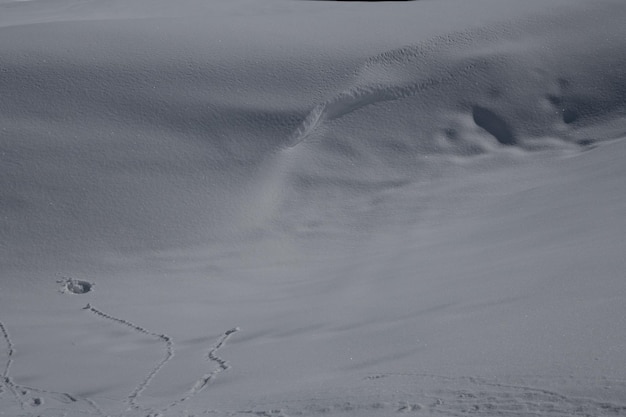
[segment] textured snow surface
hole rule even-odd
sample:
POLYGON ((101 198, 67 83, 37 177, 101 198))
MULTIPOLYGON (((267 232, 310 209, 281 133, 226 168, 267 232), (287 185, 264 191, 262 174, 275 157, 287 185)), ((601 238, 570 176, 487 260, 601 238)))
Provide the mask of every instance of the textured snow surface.
POLYGON ((389 416, 393 415, 580 416, 626 416, 626 71, 626 3, 606 0, 428 0, 409 2, 344 2, 289 0, 50 0, 0 1, 0 416, 49 417, 106 416, 389 416))

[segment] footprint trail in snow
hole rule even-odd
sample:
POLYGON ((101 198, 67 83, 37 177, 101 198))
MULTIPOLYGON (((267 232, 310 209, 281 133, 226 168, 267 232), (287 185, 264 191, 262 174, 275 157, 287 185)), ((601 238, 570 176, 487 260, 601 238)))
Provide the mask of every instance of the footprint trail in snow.
POLYGON ((27 410, 28 406, 39 407, 44 404, 44 397, 63 404, 76 404, 85 403, 91 410, 74 410, 85 414, 95 414, 99 416, 104 417, 105 414, 94 401, 73 394, 42 389, 18 384, 14 382, 10 375, 10 371, 14 361, 13 357, 16 351, 10 335, 4 323, 0 322, 0 334, 7 348, 6 359, 2 374, 2 384, 13 396, 20 409, 27 410), (39 396, 32 396, 31 393, 37 393, 39 396))
MULTIPOLYGON (((150 384, 159 372, 174 356, 174 340, 169 336, 148 330, 127 320, 113 316, 98 309, 89 304, 84 309, 90 311, 98 316, 130 328, 136 332, 153 337, 165 345, 165 352, 163 357, 157 364, 133 390, 128 396, 126 400, 132 409, 137 410, 142 410, 154 413, 156 409, 140 407, 138 400, 141 395, 150 384)), ((212 371, 202 376, 184 396, 171 403, 166 407, 160 410, 160 412, 165 412, 182 403, 189 400, 201 391, 222 372, 227 370, 231 367, 226 360, 217 355, 218 350, 222 348, 230 337, 241 329, 239 327, 235 327, 222 334, 218 341, 207 353, 205 357, 207 362, 211 362, 216 364, 216 368, 212 371)))
POLYGON ((218 350, 222 348, 230 337, 241 329, 238 326, 225 332, 218 341, 208 352, 205 357, 206 361, 215 363, 217 366, 214 370, 202 376, 187 393, 187 394, 169 405, 165 410, 168 410, 192 398, 201 391, 221 373, 229 369, 230 369, 230 364, 224 359, 217 355, 218 350))
POLYGON ((138 403, 138 399, 142 393, 148 386, 157 374, 174 356, 174 345, 172 340, 169 336, 152 332, 127 320, 118 318, 104 312, 88 304, 85 308, 86 309, 99 316, 106 319, 123 325, 130 328, 135 331, 155 338, 165 345, 165 353, 162 359, 146 376, 140 384, 136 386, 132 392, 128 395, 127 400, 132 409, 139 409, 143 408, 138 403))
POLYGON ((7 349, 6 360, 3 370, 2 377, 2 385, 9 391, 10 391, 23 410, 24 406, 24 403, 20 396, 19 396, 17 387, 10 377, 10 369, 12 365, 13 361, 13 355, 15 351, 13 343, 7 330, 5 325, 0 321, 0 334, 1 334, 7 349))

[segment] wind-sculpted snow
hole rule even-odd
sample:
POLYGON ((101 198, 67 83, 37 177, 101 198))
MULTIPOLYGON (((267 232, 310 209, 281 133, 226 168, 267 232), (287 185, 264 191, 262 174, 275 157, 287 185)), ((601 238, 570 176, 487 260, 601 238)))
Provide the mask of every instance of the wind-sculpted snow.
MULTIPOLYGON (((599 120, 619 117, 626 112, 626 77, 616 69, 623 66, 626 47, 624 33, 611 33, 611 37, 586 39, 587 35, 569 33, 570 19, 554 17, 496 25, 442 36, 414 45, 388 51, 367 60, 356 73, 351 87, 313 108, 301 125, 292 135, 290 147, 308 139, 320 141, 330 135, 334 141, 365 142, 370 135, 367 127, 358 124, 373 119, 389 135, 402 132, 407 146, 430 152, 465 152, 469 142, 487 152, 487 142, 471 137, 482 131, 502 145, 517 145, 529 150, 542 145, 529 141, 538 138, 558 138, 564 141, 576 141, 575 134, 567 125, 576 124, 580 126, 594 124, 599 120), (344 123, 331 123, 369 106, 375 107, 361 117, 355 116, 344 123), (456 127, 471 116, 478 131, 470 126, 456 127), (397 129, 395 122, 413 128, 411 135, 397 129), (352 128, 353 134, 333 134, 333 129, 347 129, 352 128), (565 56, 556 58, 551 51, 560 51, 565 56), (403 101, 398 105, 386 104, 392 101, 403 101), (575 71, 571 71, 573 63, 578 63, 575 71), (535 39, 541 35, 541 44, 535 39)), ((575 15, 573 20, 582 22, 584 18, 575 15)), ((388 139, 382 136, 376 142, 383 142, 388 139)))
POLYGON ((626 177, 626 4, 620 0, 447 0, 404 2, 334 2, 290 0, 66 0, 0 1, 0 417, 62 417, 318 416, 469 415, 614 416, 626 414, 624 333, 626 177))
MULTIPOLYGON (((624 17, 623 8, 609 8, 596 12, 608 25, 596 34, 575 31, 570 28, 583 26, 589 17, 579 12, 557 16, 532 17, 433 37, 422 42, 386 51, 366 59, 352 75, 348 87, 313 107, 289 139, 288 148, 269 163, 266 185, 260 194, 273 196, 271 203, 264 206, 265 216, 281 216, 281 210, 323 213, 335 197, 343 206, 352 198, 355 205, 368 194, 362 189, 379 189, 379 184, 409 183, 425 179, 445 168, 442 162, 489 155, 495 157, 513 152, 532 154, 541 151, 583 151, 599 141, 612 139, 626 131, 626 77, 620 69, 626 62, 626 31, 618 27, 617 20, 624 17)), ((387 194, 398 187, 385 188, 387 194)), ((297 223, 312 221, 300 218, 297 223)), ((363 223, 371 223, 368 215, 363 223)))

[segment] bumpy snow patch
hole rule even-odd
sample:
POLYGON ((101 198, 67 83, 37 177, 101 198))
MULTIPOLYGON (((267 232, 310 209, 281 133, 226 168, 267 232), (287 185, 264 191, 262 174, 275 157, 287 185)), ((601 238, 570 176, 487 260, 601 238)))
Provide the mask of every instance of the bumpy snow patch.
POLYGON ((93 290, 94 284, 86 281, 69 278, 64 278, 58 281, 57 282, 63 285, 60 289, 61 293, 83 294, 87 293, 93 290))

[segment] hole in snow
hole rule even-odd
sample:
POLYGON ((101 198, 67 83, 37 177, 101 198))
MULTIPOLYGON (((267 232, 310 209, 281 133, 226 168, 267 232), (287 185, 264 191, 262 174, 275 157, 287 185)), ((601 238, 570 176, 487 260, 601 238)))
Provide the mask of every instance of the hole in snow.
POLYGON ((93 289, 94 284, 86 281, 69 278, 66 278, 58 282, 63 284, 61 291, 65 293, 82 294, 89 292, 93 289))
POLYGON ((481 127, 495 138, 500 143, 504 145, 515 145, 517 141, 512 130, 504 119, 489 109, 479 106, 474 106, 472 109, 472 113, 473 119, 477 126, 481 127))

